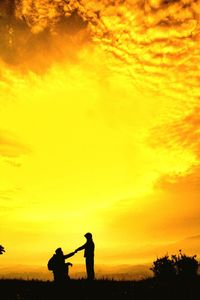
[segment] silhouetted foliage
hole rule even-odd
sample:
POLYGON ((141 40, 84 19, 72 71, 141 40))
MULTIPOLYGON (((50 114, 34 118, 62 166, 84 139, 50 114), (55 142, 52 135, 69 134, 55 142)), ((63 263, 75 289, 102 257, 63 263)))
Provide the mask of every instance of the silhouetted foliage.
POLYGON ((170 259, 168 255, 166 255, 160 258, 157 258, 157 260, 153 262, 153 266, 154 267, 150 268, 153 272, 155 277, 166 279, 168 279, 173 277, 176 275, 175 262, 173 258, 170 259))
POLYGON ((1 245, 0 246, 0 254, 3 254, 5 251, 4 247, 1 245))
POLYGON ((179 276, 183 278, 187 278, 188 279, 197 276, 198 268, 199 265, 195 255, 191 256, 188 256, 184 254, 183 255, 180 249, 178 255, 171 255, 171 259, 168 255, 166 255, 160 258, 158 258, 153 262, 153 266, 150 268, 153 272, 155 277, 159 278, 168 279, 176 277, 174 276, 179 276))
POLYGON ((190 256, 188 256, 184 254, 183 255, 180 249, 178 256, 174 256, 173 260, 174 259, 176 263, 176 267, 177 275, 179 275, 183 277, 193 277, 197 275, 198 269, 198 262, 196 259, 196 255, 190 256))

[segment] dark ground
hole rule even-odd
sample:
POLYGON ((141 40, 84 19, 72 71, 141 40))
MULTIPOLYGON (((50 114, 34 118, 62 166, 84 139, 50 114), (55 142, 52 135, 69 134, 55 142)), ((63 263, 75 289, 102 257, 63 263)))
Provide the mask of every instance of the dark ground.
POLYGON ((124 299, 125 300, 176 300, 196 300, 200 299, 200 277, 199 277, 190 281, 176 279, 172 281, 165 281, 157 280, 153 278, 139 281, 126 281, 104 280, 96 280, 92 283, 90 283, 85 280, 71 280, 61 287, 55 286, 54 282, 46 281, 29 280, 1 279, 0 282, 0 299, 5 300, 50 300, 54 299, 57 300, 61 299, 84 300, 105 300, 109 299, 120 300, 124 299))

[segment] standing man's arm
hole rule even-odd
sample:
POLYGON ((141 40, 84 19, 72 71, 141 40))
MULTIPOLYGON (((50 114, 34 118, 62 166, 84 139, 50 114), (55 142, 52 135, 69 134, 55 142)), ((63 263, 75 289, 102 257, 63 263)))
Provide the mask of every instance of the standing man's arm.
POLYGON ((80 247, 75 250, 75 253, 81 250, 85 249, 86 245, 85 243, 84 245, 80 247))
POLYGON ((76 252, 74 250, 74 252, 64 255, 65 260, 66 259, 74 255, 76 252))

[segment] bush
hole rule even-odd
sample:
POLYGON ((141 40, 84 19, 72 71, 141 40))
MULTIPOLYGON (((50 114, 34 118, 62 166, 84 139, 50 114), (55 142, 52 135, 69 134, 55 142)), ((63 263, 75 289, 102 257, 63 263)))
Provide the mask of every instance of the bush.
POLYGON ((192 278, 196 276, 197 276, 198 268, 199 265, 197 260, 196 259, 196 255, 192 256, 188 256, 184 254, 183 255, 180 249, 178 255, 171 255, 170 259, 168 255, 166 255, 160 258, 157 258, 157 260, 153 262, 153 266, 149 269, 153 271, 155 277, 159 278, 168 279, 174 278, 175 276, 179 276, 185 278, 192 278))
POLYGON ((3 254, 5 251, 4 247, 1 245, 0 246, 0 254, 3 254))
POLYGON ((176 274, 175 265, 174 265, 175 263, 173 259, 170 259, 168 255, 166 255, 160 258, 157 258, 157 260, 153 262, 153 264, 152 268, 149 269, 153 271, 155 277, 166 279, 168 279, 174 277, 176 274))
POLYGON ((184 253, 183 255, 180 249, 179 254, 179 255, 174 258, 176 262, 177 275, 184 277, 193 277, 197 275, 198 269, 198 262, 196 259, 196 255, 190 256, 186 256, 184 253))

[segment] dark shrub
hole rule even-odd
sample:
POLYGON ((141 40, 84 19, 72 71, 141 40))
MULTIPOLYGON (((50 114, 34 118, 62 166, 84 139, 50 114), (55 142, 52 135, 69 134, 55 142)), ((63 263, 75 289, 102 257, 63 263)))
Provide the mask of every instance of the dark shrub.
POLYGON ((5 251, 4 247, 1 245, 0 246, 0 254, 3 254, 5 251))
POLYGON ((179 254, 179 255, 175 257, 176 262, 177 274, 178 275, 180 276, 189 278, 197 276, 198 268, 198 262, 196 259, 196 255, 192 256, 188 256, 184 254, 183 255, 180 249, 179 254))
POLYGON ((192 256, 188 256, 184 254, 183 255, 180 249, 178 255, 171 255, 171 259, 167 254, 163 257, 159 258, 157 258, 157 260, 153 262, 153 266, 149 269, 153 271, 155 277, 160 278, 167 279, 174 278, 175 275, 184 278, 192 278, 196 276, 197 276, 198 268, 199 265, 197 260, 196 259, 196 255, 192 256))
POLYGON ((174 277, 176 274, 175 265, 174 265, 175 263, 173 259, 170 259, 168 255, 163 256, 165 257, 157 258, 157 260, 153 262, 153 264, 152 268, 150 268, 153 272, 155 277, 166 279, 168 279, 174 277))

